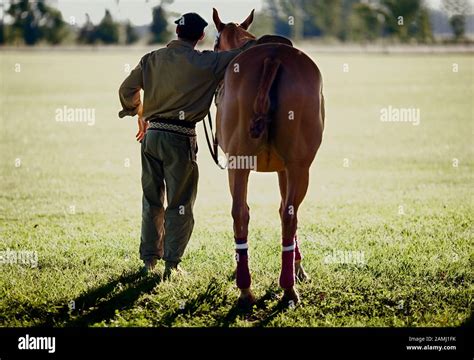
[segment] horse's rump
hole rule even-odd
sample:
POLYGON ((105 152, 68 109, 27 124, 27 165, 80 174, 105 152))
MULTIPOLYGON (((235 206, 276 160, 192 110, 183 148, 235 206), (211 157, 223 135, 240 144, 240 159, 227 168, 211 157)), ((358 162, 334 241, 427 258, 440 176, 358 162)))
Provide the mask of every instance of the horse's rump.
MULTIPOLYGON (((319 144, 313 146, 314 140, 322 135, 321 116, 321 76, 319 70, 312 60, 302 52, 290 46, 276 43, 269 43, 252 47, 239 55, 229 64, 224 81, 225 92, 219 111, 222 115, 220 143, 225 151, 231 135, 225 135, 234 133, 240 144, 237 148, 246 150, 247 154, 256 154, 264 160, 259 161, 258 171, 275 171, 281 168, 289 157, 302 157, 298 150, 290 150, 297 140, 300 144, 301 151, 315 153, 319 144)), ((231 150, 236 149, 235 143, 231 150)))

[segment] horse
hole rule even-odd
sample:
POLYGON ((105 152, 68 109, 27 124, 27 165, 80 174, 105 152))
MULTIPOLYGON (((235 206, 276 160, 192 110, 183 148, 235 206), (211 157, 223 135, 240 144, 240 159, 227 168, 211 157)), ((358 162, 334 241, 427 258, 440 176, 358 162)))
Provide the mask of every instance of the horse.
MULTIPOLYGON (((226 70, 217 106, 216 121, 216 141, 227 156, 256 157, 256 169, 228 167, 228 178, 232 200, 232 214, 236 256, 235 282, 240 290, 238 305, 242 307, 251 307, 256 301, 251 289, 251 279, 248 263, 248 227, 250 219, 250 210, 247 203, 248 178, 251 170, 259 172, 277 172, 281 198, 279 211, 282 230, 282 262, 279 283, 284 292, 281 300, 287 304, 299 302, 299 295, 295 287, 295 280, 305 281, 308 277, 301 263, 302 256, 297 241, 297 220, 298 210, 306 194, 309 182, 309 170, 322 141, 325 114, 322 87, 322 76, 316 64, 303 52, 293 47, 289 41, 278 41, 278 36, 265 36, 271 40, 250 47, 235 57, 229 64, 226 70)), ((222 23, 218 11, 213 8, 213 20, 218 33, 214 48, 217 52, 239 48, 248 41, 257 38, 247 30, 254 19, 254 9, 242 23, 222 23)))

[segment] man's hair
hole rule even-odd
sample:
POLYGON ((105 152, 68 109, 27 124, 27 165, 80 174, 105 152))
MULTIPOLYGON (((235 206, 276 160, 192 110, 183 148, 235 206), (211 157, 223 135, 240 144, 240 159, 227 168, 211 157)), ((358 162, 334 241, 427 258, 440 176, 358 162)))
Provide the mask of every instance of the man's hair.
POLYGON ((201 37, 203 33, 203 31, 190 31, 187 29, 178 25, 177 27, 178 33, 178 37, 184 40, 193 41, 198 41, 201 37))

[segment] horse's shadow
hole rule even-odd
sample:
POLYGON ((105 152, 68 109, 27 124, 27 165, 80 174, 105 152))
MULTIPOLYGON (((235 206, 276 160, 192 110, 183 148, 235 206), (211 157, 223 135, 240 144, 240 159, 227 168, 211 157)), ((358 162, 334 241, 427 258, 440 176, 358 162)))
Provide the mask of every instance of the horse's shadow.
POLYGON ((159 284, 162 280, 160 275, 156 274, 148 276, 143 274, 141 271, 125 274, 114 280, 84 293, 66 305, 62 305, 59 311, 43 317, 42 321, 39 326, 85 327, 103 321, 107 321, 114 318, 117 310, 123 311, 132 308, 138 298, 144 294, 152 291, 155 286, 159 284))
POLYGON ((249 321, 253 323, 253 326, 260 327, 264 327, 269 323, 279 314, 287 310, 287 306, 283 302, 279 301, 272 305, 268 305, 266 302, 277 299, 277 292, 271 287, 266 290, 264 295, 258 299, 252 308, 242 308, 236 302, 230 310, 223 316, 216 319, 216 326, 228 327, 235 323, 238 317, 249 321))
POLYGON ((211 279, 204 291, 198 293, 180 306, 169 310, 165 315, 154 324, 160 326, 172 327, 179 316, 190 317, 198 315, 203 311, 207 312, 212 309, 227 307, 229 303, 233 304, 227 312, 211 311, 213 320, 210 326, 215 327, 229 327, 236 324, 237 319, 247 320, 255 326, 266 326, 275 316, 289 308, 280 301, 275 304, 275 300, 278 298, 276 289, 272 285, 266 290, 265 294, 258 299, 252 308, 242 308, 238 306, 237 299, 230 299, 225 290, 226 283, 215 279, 211 279))

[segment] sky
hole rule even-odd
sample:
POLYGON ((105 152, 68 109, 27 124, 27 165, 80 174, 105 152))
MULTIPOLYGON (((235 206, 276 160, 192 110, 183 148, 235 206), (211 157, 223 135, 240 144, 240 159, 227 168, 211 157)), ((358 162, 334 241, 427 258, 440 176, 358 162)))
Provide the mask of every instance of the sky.
MULTIPOLYGON (((105 12, 105 9, 109 9, 115 19, 120 21, 129 20, 135 25, 142 25, 151 23, 151 9, 160 3, 160 0, 49 0, 51 5, 58 8, 62 13, 65 21, 75 23, 80 25, 84 23, 85 19, 85 13, 89 14, 93 23, 98 23, 102 18, 105 12)), ((264 0, 174 0, 172 4, 166 5, 166 9, 171 13, 175 13, 177 19, 180 14, 187 12, 197 12, 210 24, 212 24, 212 8, 214 7, 218 9, 221 19, 225 22, 231 21, 240 22, 246 18, 252 9, 260 11, 264 0)), ((439 8, 441 0, 426 0, 430 7, 439 8)), ((10 0, 0 0, 0 2, 7 2, 10 0)))
MULTIPOLYGON (((105 9, 109 9, 116 20, 129 20, 135 25, 142 25, 151 23, 151 9, 160 3, 160 1, 152 0, 119 0, 117 6, 117 0, 56 0, 55 4, 61 11, 65 20, 69 22, 70 16, 75 16, 77 24, 84 23, 85 18, 84 14, 87 12, 90 16, 93 23, 98 23, 104 15, 105 9)), ((180 14, 188 12, 195 12, 201 15, 208 23, 212 24, 212 7, 217 8, 223 21, 234 21, 239 22, 244 20, 253 8, 257 11, 261 10, 263 0, 219 0, 215 1, 203 0, 175 0, 172 4, 166 5, 167 11, 176 13, 176 18, 179 18, 180 14)))

